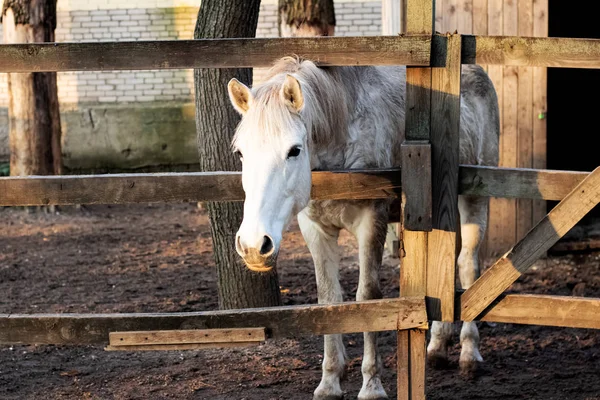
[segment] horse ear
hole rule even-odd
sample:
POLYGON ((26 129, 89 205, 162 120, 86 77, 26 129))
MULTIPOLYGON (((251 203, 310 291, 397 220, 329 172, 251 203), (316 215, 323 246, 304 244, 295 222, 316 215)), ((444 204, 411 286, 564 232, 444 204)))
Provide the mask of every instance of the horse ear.
POLYGON ((252 95, 250 89, 245 85, 233 77, 228 84, 228 92, 230 100, 235 109, 242 115, 246 113, 250 107, 252 100, 252 95))
POLYGON ((294 77, 288 74, 281 90, 280 95, 285 104, 293 110, 297 112, 301 111, 304 105, 304 100, 300 84, 298 80, 294 77))

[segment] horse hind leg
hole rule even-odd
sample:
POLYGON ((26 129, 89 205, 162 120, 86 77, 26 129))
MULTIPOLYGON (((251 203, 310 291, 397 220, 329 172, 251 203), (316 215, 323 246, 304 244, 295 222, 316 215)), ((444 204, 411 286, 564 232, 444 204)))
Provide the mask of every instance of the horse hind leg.
MULTIPOLYGON (((468 289, 480 275, 479 251, 487 226, 489 199, 482 197, 466 197, 460 196, 458 201, 461 223, 461 248, 457 263, 459 272, 459 277, 462 289, 468 289)), ((476 322, 464 322, 460 334, 461 352, 459 361, 461 372, 467 376, 472 374, 477 368, 479 363, 483 361, 479 349, 480 338, 476 322)))
MULTIPOLYGON (((339 230, 326 231, 323 227, 310 219, 305 213, 301 212, 298 216, 298 221, 300 229, 314 260, 318 297, 318 303, 323 304, 343 301, 342 291, 339 279, 339 265, 340 255, 338 243, 339 230)), ((313 400, 338 400, 343 398, 343 393, 340 382, 345 372, 346 356, 341 333, 331 335, 324 335, 324 354, 322 366, 322 378, 313 395, 313 400)))
MULTIPOLYGON (((382 294, 379 285, 379 272, 382 261, 383 251, 387 230, 387 208, 383 203, 375 202, 372 207, 363 209, 359 212, 351 229, 357 240, 359 253, 359 282, 356 295, 356 301, 382 298, 382 294)), ((364 382, 358 395, 358 400, 366 400, 387 399, 388 397, 381 383, 381 377, 383 365, 377 343, 378 337, 378 332, 363 332, 364 342, 363 358, 361 370, 364 382)))
MULTIPOLYGON (((458 202, 461 225, 461 249, 457 260, 459 277, 462 289, 468 289, 479 276, 480 269, 479 262, 479 251, 487 226, 487 221, 489 202, 488 198, 478 197, 469 197, 459 196, 458 202)), ((476 322, 463 322, 460 334, 461 352, 459 360, 460 369, 462 374, 468 376, 472 375, 483 360, 479 351, 480 338, 476 322)), ((433 321, 431 329, 431 338, 427 349, 428 363, 437 368, 444 368, 448 366, 448 348, 452 342, 452 338, 454 330, 454 323, 433 321)))
POLYGON ((430 333, 431 335, 429 343, 427 347, 427 358, 429 365, 437 369, 443 369, 448 367, 448 348, 452 341, 452 337, 454 330, 454 324, 451 322, 447 322, 433 321, 431 326, 430 333))

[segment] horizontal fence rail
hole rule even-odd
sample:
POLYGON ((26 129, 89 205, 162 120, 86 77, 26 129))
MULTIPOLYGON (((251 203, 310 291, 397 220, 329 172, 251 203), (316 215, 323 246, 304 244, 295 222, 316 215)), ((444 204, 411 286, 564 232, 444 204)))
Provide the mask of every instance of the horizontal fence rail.
MULTIPOLYGON (((123 174, 8 177, 0 178, 0 206, 70 205, 77 204, 118 204, 172 202, 227 201, 244 201, 240 172, 206 172, 199 173, 123 174)), ((524 198, 550 200, 561 200, 590 173, 586 172, 489 167, 461 165, 459 171, 459 194, 492 197, 524 198)), ((400 169, 374 169, 370 170, 358 170, 313 172, 311 199, 316 200, 369 199, 399 198, 401 193, 400 169)))
POLYGON ((589 172, 555 170, 519 168, 511 168, 461 165, 459 172, 459 193, 465 195, 508 198, 525 198, 543 200, 561 200, 584 179, 588 176, 589 172))
POLYGON ((497 36, 480 36, 462 35, 462 64, 469 64, 526 66, 536 66, 574 68, 600 68, 600 39, 553 38, 543 37, 497 36))
MULTIPOLYGON (((57 345, 108 344, 110 332, 138 331, 143 330, 216 329, 266 327, 268 338, 296 338, 311 335, 411 329, 423 327, 428 319, 423 298, 407 297, 403 298, 375 300, 324 305, 305 305, 220 311, 165 313, 89 314, 0 314, 0 344, 53 344, 57 345)), ((600 299, 561 296, 526 294, 503 294, 479 317, 480 321, 580 328, 600 329, 600 299)), ((460 302, 459 291, 455 299, 460 302)))
POLYGON ((231 39, 168 40, 156 41, 112 42, 45 43, 33 44, 12 44, 0 45, 0 72, 75 71, 129 70, 211 68, 252 67, 268 67, 281 57, 295 55, 316 61, 320 65, 403 65, 426 66, 430 64, 431 36, 404 37, 400 36, 379 36, 377 37, 327 37, 309 38, 231 39))
MULTIPOLYGON (((241 182, 241 172, 206 172, 200 173, 119 174, 12 177, 0 178, 0 206, 61 205, 86 204, 111 204, 175 202, 222 201, 243 201, 245 197, 241 182)), ((400 194, 400 176, 397 169, 380 169, 376 170, 331 171, 313 172, 311 198, 318 200, 397 198, 400 194)))
MULTIPOLYGON (((600 299, 565 296, 537 295, 528 294, 502 294, 493 305, 480 316, 478 320, 490 322, 524 324, 565 327, 580 328, 600 329, 600 299)), ((462 320, 458 316, 456 320, 462 320)), ((460 306, 455 309, 460 310, 460 306)))
MULTIPOLYGON (((77 71, 173 69, 251 67, 268 67, 281 57, 294 55, 313 60, 322 66, 383 65, 442 66, 446 56, 445 35, 416 35, 402 36, 292 38, 255 38, 141 41, 14 44, 0 44, 0 72, 77 71)), ((462 35, 462 64, 533 66, 577 68, 600 68, 600 39, 555 38, 510 36, 484 36, 462 35)))
POLYGON ((345 333, 370 332, 419 328, 427 323, 427 317, 424 298, 412 297, 341 303, 325 305, 305 305, 218 311, 176 313, 88 314, 19 314, 0 315, 0 344, 108 344, 109 332, 151 330, 238 328, 265 327, 269 338, 289 338, 337 333, 345 333))

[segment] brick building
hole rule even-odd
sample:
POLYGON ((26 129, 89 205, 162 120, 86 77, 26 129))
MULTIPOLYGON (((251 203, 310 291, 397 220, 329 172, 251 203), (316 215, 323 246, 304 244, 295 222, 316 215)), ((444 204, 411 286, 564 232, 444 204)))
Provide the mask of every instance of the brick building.
MULTIPOLYGON (((64 161, 67 169, 80 170, 128 169, 174 164, 188 167, 196 162, 193 117, 193 70, 153 70, 149 71, 58 72, 58 86, 63 125, 64 145, 64 161), (156 155, 155 144, 165 141, 176 144, 156 155)), ((56 39, 57 42, 192 39, 200 0, 58 0, 56 39)), ((339 36, 377 35, 381 33, 381 1, 335 0, 337 23, 335 34, 339 36)), ((262 0, 257 33, 258 37, 277 37, 277 0, 262 0)), ((0 164, 8 160, 6 108, 7 100, 6 74, 0 74, 0 164)), ((255 81, 260 81, 262 69, 255 70, 255 81)))

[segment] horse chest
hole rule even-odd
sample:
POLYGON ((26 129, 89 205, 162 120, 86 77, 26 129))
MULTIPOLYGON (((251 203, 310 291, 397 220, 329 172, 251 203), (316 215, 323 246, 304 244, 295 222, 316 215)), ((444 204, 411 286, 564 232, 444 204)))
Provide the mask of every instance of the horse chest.
POLYGON ((310 201, 305 211, 311 220, 324 228, 335 229, 345 229, 351 232, 355 231, 356 225, 359 221, 363 220, 365 213, 367 213, 375 218, 387 218, 387 207, 390 203, 386 200, 326 200, 324 201, 310 201))

